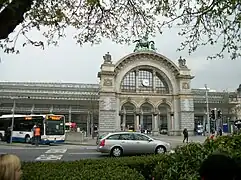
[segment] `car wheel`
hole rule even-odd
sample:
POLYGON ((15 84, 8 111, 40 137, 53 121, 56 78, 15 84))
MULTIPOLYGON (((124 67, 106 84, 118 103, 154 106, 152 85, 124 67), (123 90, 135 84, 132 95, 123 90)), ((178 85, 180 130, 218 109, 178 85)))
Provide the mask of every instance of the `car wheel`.
POLYGON ((121 157, 123 153, 123 152, 122 148, 118 147, 113 147, 115 148, 112 148, 111 152, 111 156, 114 157, 121 157))
POLYGON ((31 141, 31 139, 29 135, 26 135, 25 138, 25 143, 30 143, 31 141))
POLYGON ((156 154, 162 154, 166 153, 166 148, 163 146, 158 146, 155 151, 156 154))

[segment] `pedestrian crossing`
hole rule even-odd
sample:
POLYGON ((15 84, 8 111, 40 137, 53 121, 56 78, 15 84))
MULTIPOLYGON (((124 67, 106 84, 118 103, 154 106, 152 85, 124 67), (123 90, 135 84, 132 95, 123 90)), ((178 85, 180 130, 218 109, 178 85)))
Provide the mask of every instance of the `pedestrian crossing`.
POLYGON ((45 153, 39 156, 34 160, 38 161, 56 161, 61 160, 64 155, 67 151, 67 149, 61 149, 51 148, 53 149, 48 149, 45 153))

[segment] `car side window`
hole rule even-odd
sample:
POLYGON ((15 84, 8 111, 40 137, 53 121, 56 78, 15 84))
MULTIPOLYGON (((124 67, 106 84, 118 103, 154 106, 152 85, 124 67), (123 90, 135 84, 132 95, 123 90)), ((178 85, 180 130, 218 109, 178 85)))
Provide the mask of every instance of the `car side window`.
POLYGON ((121 134, 120 136, 120 140, 134 140, 134 138, 133 134, 121 134))
POLYGON ((114 134, 116 135, 112 135, 106 138, 106 139, 111 140, 119 140, 120 136, 119 134, 114 134))
POLYGON ((135 140, 144 141, 148 141, 150 139, 148 137, 140 134, 135 134, 135 140))

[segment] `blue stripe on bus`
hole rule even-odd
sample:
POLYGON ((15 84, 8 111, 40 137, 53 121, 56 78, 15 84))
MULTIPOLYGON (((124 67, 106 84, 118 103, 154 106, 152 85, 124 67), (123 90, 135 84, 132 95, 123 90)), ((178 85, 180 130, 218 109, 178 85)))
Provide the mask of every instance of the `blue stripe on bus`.
MULTIPOLYGON (((40 144, 44 144, 55 143, 53 144, 63 143, 66 141, 64 140, 45 140, 47 141, 42 140, 41 139, 40 144)), ((12 140, 14 142, 25 142, 25 138, 17 137, 13 137, 12 140)))

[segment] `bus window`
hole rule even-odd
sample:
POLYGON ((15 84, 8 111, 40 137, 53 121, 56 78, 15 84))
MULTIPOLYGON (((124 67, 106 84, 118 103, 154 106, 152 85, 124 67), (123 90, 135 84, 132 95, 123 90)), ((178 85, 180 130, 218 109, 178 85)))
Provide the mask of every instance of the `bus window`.
POLYGON ((34 127, 35 124, 39 126, 41 130, 41 135, 45 134, 44 133, 43 124, 43 117, 32 117, 31 119, 27 119, 24 117, 17 117, 19 118, 14 118, 14 126, 13 130, 16 131, 22 131, 31 132, 33 127, 34 127))

